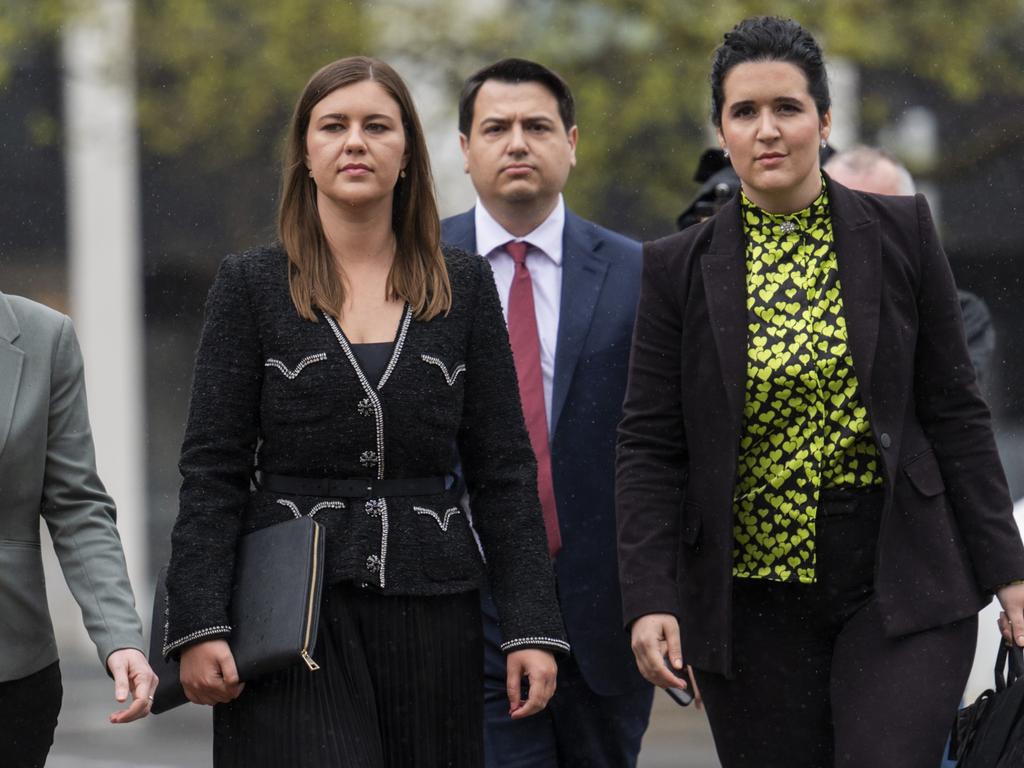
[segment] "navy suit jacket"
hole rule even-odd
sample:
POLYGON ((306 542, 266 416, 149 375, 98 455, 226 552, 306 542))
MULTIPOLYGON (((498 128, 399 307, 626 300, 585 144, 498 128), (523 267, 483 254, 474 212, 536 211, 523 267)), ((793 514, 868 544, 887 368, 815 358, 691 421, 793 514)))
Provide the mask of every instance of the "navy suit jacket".
MULTIPOLYGON (((640 286, 642 262, 640 243, 581 219, 567 210, 563 235, 563 276, 551 413, 552 468, 562 542, 555 564, 561 607, 573 653, 590 688, 601 695, 618 695, 648 685, 638 673, 622 622, 621 598, 617 568, 614 498, 614 467, 616 432, 624 397, 630 346, 640 286)), ((476 254, 477 250, 473 209, 442 221, 442 241, 476 254)))

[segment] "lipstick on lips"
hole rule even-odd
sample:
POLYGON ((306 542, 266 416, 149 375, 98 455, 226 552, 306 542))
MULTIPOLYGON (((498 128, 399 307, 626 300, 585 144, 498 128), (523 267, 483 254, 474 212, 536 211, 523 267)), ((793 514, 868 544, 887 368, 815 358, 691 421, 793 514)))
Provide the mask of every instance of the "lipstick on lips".
POLYGON ((341 173, 352 176, 362 176, 371 173, 369 166, 361 163, 349 163, 341 168, 341 173))

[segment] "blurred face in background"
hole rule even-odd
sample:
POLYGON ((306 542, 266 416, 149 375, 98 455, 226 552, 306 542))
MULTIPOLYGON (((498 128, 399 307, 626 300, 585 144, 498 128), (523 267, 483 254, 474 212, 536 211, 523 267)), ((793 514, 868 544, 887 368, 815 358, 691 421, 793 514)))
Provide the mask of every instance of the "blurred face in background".
POLYGON ((553 208, 576 161, 577 127, 565 127, 561 119, 556 98, 543 84, 536 82, 508 83, 488 79, 480 88, 475 98, 470 135, 460 135, 466 170, 471 176, 474 187, 488 210, 494 211, 510 206, 548 207, 553 208))
POLYGON ((797 65, 780 61, 752 61, 738 64, 727 73, 723 81, 724 99, 718 136, 721 146, 729 152, 731 162, 742 183, 743 189, 752 202, 769 212, 792 212, 808 206, 821 190, 819 159, 820 142, 830 134, 831 110, 819 117, 815 103, 809 92, 806 76, 797 65))
POLYGON ((354 207, 390 201, 400 172, 407 163, 406 137, 399 104, 377 82, 365 80, 333 90, 313 107, 306 135, 306 163, 316 184, 318 205, 333 204, 354 207))
POLYGON ((889 161, 881 160, 873 164, 870 168, 862 169, 855 169, 840 160, 826 164, 825 170, 833 180, 849 188, 875 194, 888 195, 902 195, 913 194, 906 187, 899 168, 889 161))

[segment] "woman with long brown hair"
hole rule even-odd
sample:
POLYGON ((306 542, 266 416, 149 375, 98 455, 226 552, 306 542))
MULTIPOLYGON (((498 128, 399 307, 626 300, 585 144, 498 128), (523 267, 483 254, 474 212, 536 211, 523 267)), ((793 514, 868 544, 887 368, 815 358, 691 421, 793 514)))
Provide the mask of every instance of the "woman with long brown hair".
POLYGON ((511 711, 520 718, 540 710, 554 691, 554 652, 567 648, 553 589, 530 449, 499 300, 483 259, 439 246, 439 226, 426 147, 410 94, 396 71, 379 60, 355 56, 328 65, 313 75, 297 102, 286 144, 278 244, 225 259, 210 293, 195 371, 190 415, 180 463, 183 480, 168 579, 169 618, 164 654, 180 654, 182 682, 191 701, 214 705, 214 749, 216 766, 477 766, 482 764, 482 644, 477 589, 486 577, 500 609, 507 650, 511 711), (229 647, 228 605, 238 536, 298 515, 316 516, 326 532, 325 593, 313 672, 302 664, 255 680, 239 681, 229 647), (459 503, 465 486, 472 501, 472 522, 459 503))

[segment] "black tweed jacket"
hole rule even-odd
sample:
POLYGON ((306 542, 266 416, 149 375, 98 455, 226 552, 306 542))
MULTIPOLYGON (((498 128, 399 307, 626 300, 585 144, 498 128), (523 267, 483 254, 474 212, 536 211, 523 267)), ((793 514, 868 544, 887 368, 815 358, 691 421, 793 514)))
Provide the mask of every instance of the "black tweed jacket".
POLYGON ((195 369, 190 412, 180 463, 183 479, 168 576, 168 621, 163 653, 169 654, 192 642, 230 635, 228 608, 238 536, 300 514, 314 516, 326 529, 325 583, 353 582, 384 594, 438 595, 474 590, 487 578, 499 609, 506 651, 528 646, 567 650, 537 496, 535 462, 524 425, 510 346, 490 268, 483 259, 452 249, 444 249, 454 298, 450 313, 425 322, 414 319, 408 307, 402 317, 391 359, 380 381, 367 381, 335 319, 323 315, 314 323, 300 318, 289 296, 286 254, 271 246, 225 259, 210 291, 195 369), (253 488, 250 477, 256 455, 262 472, 310 478, 422 478, 454 473, 459 461, 470 494, 473 520, 460 508, 460 488, 431 496, 348 499, 286 495, 253 488), (474 529, 487 559, 482 560, 474 529))

